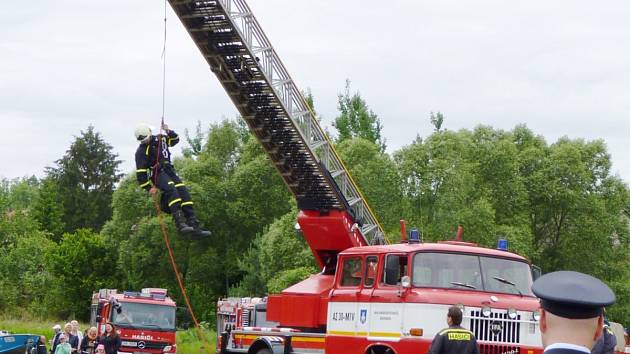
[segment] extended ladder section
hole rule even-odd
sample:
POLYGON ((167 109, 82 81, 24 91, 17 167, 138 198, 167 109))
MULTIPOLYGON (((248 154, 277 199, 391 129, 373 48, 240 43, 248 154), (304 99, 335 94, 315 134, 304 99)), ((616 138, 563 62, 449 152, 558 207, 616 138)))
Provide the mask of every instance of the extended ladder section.
POLYGON ((234 103, 242 116, 267 153, 296 199, 300 210, 325 216, 340 212, 347 212, 353 235, 346 247, 374 244, 383 244, 385 240, 383 231, 328 138, 320 126, 315 115, 294 83, 247 4, 244 0, 223 0, 207 1, 169 0, 171 5, 234 103))

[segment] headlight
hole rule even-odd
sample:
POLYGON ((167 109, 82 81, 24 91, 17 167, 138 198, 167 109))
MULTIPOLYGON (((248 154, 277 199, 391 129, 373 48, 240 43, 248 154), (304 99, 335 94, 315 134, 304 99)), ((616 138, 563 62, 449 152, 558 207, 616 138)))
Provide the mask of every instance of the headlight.
POLYGON ((512 308, 509 308, 507 314, 508 312, 508 318, 513 320, 517 318, 517 313, 516 309, 512 308))
POLYGON ((532 317, 534 321, 539 321, 540 319, 540 312, 537 310, 536 310, 532 312, 532 317))
POLYGON ((171 352, 172 347, 169 345, 168 345, 163 348, 163 352, 171 352))
POLYGON ((481 311, 481 313, 483 317, 489 317, 491 314, 491 308, 487 306, 484 306, 481 311))

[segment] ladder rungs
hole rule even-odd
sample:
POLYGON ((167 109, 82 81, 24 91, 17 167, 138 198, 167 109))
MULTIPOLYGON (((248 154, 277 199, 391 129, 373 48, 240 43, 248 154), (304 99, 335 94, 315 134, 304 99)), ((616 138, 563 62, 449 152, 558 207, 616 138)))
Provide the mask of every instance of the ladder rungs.
POLYGON ((335 170, 337 171, 332 171, 331 174, 332 177, 335 178, 345 173, 345 170, 335 170))

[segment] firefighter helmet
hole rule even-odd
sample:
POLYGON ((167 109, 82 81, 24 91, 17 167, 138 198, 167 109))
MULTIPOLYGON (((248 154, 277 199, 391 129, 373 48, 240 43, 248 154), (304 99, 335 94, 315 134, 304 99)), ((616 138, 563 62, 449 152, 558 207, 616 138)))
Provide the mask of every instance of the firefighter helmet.
POLYGON ((145 124, 141 124, 136 127, 135 131, 135 135, 136 139, 140 141, 151 135, 152 131, 151 127, 149 125, 145 124))

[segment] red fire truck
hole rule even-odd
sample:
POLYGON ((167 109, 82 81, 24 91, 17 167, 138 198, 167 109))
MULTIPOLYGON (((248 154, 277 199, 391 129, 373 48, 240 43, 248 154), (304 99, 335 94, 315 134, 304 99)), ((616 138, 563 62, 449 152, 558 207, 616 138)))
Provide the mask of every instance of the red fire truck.
POLYGON ((113 289, 101 289, 97 292, 93 293, 91 307, 91 325, 98 328, 99 333, 104 333, 106 323, 111 322, 116 326, 122 341, 122 346, 118 353, 141 354, 165 353, 176 354, 176 327, 175 322, 176 304, 167 294, 167 290, 159 288, 145 288, 138 292, 125 291, 121 293, 113 289))
POLYGON ((360 354, 423 353, 438 330, 446 326, 446 310, 451 305, 461 306, 465 314, 464 325, 476 334, 484 354, 532 354, 541 352, 536 298, 531 294, 532 268, 527 259, 504 250, 486 249, 460 240, 434 244, 422 243, 418 236, 403 244, 390 245, 378 221, 338 155, 311 108, 294 82, 245 0, 168 0, 171 6, 246 123, 296 199, 299 212, 296 227, 310 247, 321 272, 275 295, 262 299, 227 299, 218 303, 218 350, 222 353, 356 353, 360 354))
POLYGON ((331 273, 323 272, 266 299, 230 299, 218 301, 218 328, 222 333, 218 344, 220 353, 355 353, 359 354, 410 353, 423 353, 427 351, 435 334, 446 326, 446 313, 449 306, 460 306, 465 314, 462 326, 471 330, 479 341, 482 353, 507 353, 534 354, 542 351, 538 321, 538 302, 531 292, 532 268, 527 260, 511 252, 480 247, 474 244, 458 241, 447 241, 436 243, 423 243, 413 240, 395 245, 358 247, 347 249, 339 254, 337 272, 331 273))

